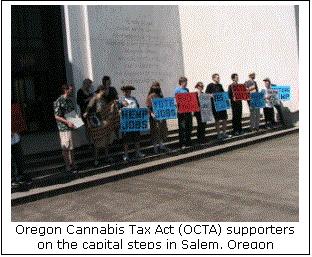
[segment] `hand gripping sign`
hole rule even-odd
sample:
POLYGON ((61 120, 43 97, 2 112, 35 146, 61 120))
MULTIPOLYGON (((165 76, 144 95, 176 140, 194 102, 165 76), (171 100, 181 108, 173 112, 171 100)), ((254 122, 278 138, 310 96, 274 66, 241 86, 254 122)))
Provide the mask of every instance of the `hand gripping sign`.
POLYGON ((211 103, 211 99, 209 95, 207 94, 202 94, 198 99, 199 101, 201 113, 202 122, 212 121, 211 120, 213 119, 212 112, 211 103))
POLYGON ((176 100, 178 107, 178 113, 187 113, 196 112, 200 111, 197 95, 194 91, 193 93, 180 93, 175 95, 176 100))
POLYGON ((173 119, 177 118, 177 112, 176 107, 175 100, 172 96, 171 98, 154 98, 152 99, 153 111, 156 117, 156 120, 162 120, 173 119))
POLYGON ((20 108, 19 104, 16 103, 11 105, 11 130, 14 134, 15 132, 19 133, 19 132, 27 130, 27 128, 25 120, 20 108))
POLYGON ((279 94, 279 100, 284 101, 290 101, 291 99, 291 93, 290 95, 291 91, 290 86, 272 86, 272 89, 277 90, 278 90, 279 94))
POLYGON ((226 92, 221 92, 219 93, 214 93, 213 96, 215 107, 215 108, 217 112, 229 109, 231 108, 229 97, 228 93, 226 92))
POLYGON ((265 105, 264 92, 255 92, 250 94, 250 101, 251 109, 256 109, 265 108, 265 105))
POLYGON ((121 131, 124 132, 141 131, 145 131, 149 129, 148 123, 149 117, 149 115, 148 108, 122 108, 121 111, 122 111, 121 116, 121 131))
POLYGON ((232 85, 233 95, 234 93, 234 99, 235 101, 240 100, 249 100, 250 98, 249 93, 245 84, 234 84, 236 85, 232 85))

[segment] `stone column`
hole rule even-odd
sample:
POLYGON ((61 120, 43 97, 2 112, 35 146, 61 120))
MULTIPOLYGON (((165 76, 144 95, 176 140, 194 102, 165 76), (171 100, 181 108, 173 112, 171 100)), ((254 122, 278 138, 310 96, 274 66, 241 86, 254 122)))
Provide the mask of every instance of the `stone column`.
POLYGON ((89 33, 88 16, 87 5, 64 5, 64 13, 66 37, 67 56, 69 64, 68 72, 72 72, 72 79, 71 79, 75 86, 76 92, 82 85, 82 83, 85 78, 89 78, 93 80, 91 53, 89 33))

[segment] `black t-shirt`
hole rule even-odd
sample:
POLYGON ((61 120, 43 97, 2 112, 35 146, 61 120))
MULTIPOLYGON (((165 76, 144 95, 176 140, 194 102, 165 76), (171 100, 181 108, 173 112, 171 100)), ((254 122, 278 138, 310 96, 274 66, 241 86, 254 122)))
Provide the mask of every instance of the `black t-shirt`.
POLYGON ((103 100, 104 99, 106 103, 109 103, 114 100, 118 100, 118 94, 117 90, 113 87, 109 87, 109 92, 107 96, 103 96, 103 100))
POLYGON ((90 93, 86 95, 83 91, 82 89, 79 89, 77 93, 77 104, 79 105, 81 112, 82 115, 85 111, 89 102, 89 101, 86 102, 85 100, 89 98, 92 94, 93 93, 90 93))
POLYGON ((205 93, 210 94, 224 92, 223 86, 221 84, 217 84, 212 83, 208 84, 205 92, 205 93))

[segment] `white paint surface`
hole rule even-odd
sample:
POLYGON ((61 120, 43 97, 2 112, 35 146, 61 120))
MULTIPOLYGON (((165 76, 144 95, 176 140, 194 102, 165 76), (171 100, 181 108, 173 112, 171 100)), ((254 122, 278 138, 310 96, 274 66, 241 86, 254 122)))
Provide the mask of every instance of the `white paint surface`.
MULTIPOLYGON (((188 86, 192 91, 197 82, 201 81, 206 85, 211 82, 211 74, 220 73, 221 83, 226 91, 231 81, 230 75, 236 72, 239 76, 239 82, 245 82, 248 78, 248 73, 252 71, 256 72, 256 80, 260 89, 264 87, 263 78, 269 77, 272 83, 278 85, 287 85, 291 86, 292 101, 285 101, 284 105, 294 111, 299 109, 298 97, 299 83, 299 77, 298 73, 299 65, 296 36, 296 29, 294 7, 281 5, 243 6, 230 5, 226 6, 206 5, 179 5, 185 74, 189 80, 188 86)), ((244 104, 244 113, 249 112, 246 102, 244 104)))

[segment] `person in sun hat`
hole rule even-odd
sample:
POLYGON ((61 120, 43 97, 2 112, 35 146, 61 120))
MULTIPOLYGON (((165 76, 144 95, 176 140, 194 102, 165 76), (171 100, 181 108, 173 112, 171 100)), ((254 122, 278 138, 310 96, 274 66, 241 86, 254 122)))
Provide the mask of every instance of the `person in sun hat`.
MULTIPOLYGON (((122 136, 124 143, 124 153, 123 158, 124 162, 129 160, 128 150, 129 144, 134 142, 136 151, 136 156, 137 158, 141 158, 145 157, 145 153, 144 155, 140 150, 140 140, 141 140, 139 131, 135 131, 131 132, 124 132, 123 131, 122 136)), ((139 104, 136 98, 132 96, 131 97, 131 92, 136 88, 130 85, 126 85, 121 87, 124 97, 120 99, 120 108, 139 108, 139 104)))

